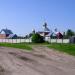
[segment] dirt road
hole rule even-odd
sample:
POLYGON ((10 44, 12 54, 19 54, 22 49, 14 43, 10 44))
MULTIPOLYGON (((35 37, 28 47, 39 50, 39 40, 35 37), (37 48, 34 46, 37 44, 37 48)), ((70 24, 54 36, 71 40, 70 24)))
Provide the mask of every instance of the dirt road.
POLYGON ((24 51, 19 49, 12 48, 0 47, 0 75, 75 75, 75 57, 65 54, 54 51, 51 49, 46 48, 48 47, 40 46, 33 46, 33 51, 31 52, 24 51))

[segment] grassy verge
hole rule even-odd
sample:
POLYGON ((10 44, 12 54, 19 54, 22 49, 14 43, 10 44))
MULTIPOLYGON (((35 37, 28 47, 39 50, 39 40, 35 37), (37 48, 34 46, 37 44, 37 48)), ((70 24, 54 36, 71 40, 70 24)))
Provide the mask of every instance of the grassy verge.
POLYGON ((21 49, 32 50, 32 47, 27 44, 23 43, 18 43, 14 44, 8 43, 0 43, 0 46, 7 47, 17 48, 21 49))
POLYGON ((51 44, 47 47, 52 48, 59 51, 67 53, 71 55, 75 56, 75 44, 51 44))
POLYGON ((49 43, 47 42, 43 42, 45 43, 27 43, 25 44, 32 45, 49 45, 49 43))

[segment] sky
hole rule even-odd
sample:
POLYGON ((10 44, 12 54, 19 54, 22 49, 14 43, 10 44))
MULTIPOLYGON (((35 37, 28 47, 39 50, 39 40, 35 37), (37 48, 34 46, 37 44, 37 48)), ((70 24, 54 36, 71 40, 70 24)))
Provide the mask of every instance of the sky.
POLYGON ((36 29, 34 30, 38 31, 42 30, 42 24, 43 26, 44 22, 47 22, 48 26, 51 30, 54 30, 56 28, 59 30, 57 31, 63 32, 67 30, 67 29, 71 29, 75 31, 75 0, 0 0, 0 30, 3 29, 7 28, 13 31, 15 33, 13 34, 21 35, 25 35, 30 33, 31 31, 32 33, 32 29, 36 29))

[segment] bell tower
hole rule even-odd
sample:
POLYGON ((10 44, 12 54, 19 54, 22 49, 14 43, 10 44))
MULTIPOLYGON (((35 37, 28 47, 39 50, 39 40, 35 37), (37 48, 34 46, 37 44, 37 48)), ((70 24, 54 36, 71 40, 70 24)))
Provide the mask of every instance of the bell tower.
POLYGON ((47 27, 47 23, 45 22, 43 26, 44 29, 48 28, 47 27))

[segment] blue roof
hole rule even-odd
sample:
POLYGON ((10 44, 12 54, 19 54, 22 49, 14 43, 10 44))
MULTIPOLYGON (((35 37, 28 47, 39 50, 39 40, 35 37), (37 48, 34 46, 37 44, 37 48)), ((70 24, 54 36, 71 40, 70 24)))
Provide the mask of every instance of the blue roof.
POLYGON ((13 32, 11 30, 7 29, 2 29, 0 33, 1 33, 3 30, 5 34, 13 34, 13 32))

